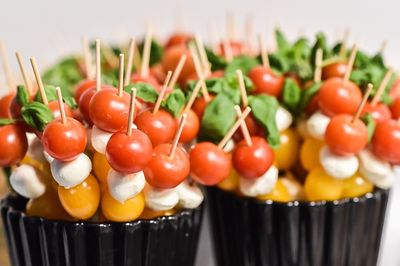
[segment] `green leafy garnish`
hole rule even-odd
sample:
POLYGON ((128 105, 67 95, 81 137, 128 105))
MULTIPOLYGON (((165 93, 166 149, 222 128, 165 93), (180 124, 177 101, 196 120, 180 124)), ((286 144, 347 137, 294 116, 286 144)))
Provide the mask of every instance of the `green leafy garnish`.
POLYGON ((130 93, 132 88, 135 87, 136 89, 136 97, 144 101, 145 102, 155 103, 156 102, 158 97, 158 93, 155 88, 151 85, 147 83, 142 82, 138 82, 138 83, 129 84, 123 88, 128 93, 130 93))
POLYGON ((39 130, 39 131, 43 131, 46 125, 54 119, 54 117, 50 109, 45 105, 40 102, 31 102, 33 103, 28 103, 22 107, 21 112, 22 117, 25 122, 30 126, 39 130))
POLYGON ((376 124, 371 114, 369 113, 367 113, 361 117, 362 122, 363 121, 367 128, 368 134, 368 142, 370 142, 373 136, 375 130, 376 124))
POLYGON ((317 94, 320 89, 322 85, 322 82, 317 82, 319 83, 315 83, 310 87, 303 90, 302 90, 300 102, 298 108, 299 113, 301 113, 306 109, 313 97, 317 94))
POLYGON ((0 118, 0 127, 3 126, 9 125, 14 123, 15 121, 12 119, 4 118, 0 118))
MULTIPOLYGON (((151 42, 150 55, 150 66, 160 62, 162 58, 164 53, 164 49, 157 41, 153 39, 151 42)), ((141 54, 143 54, 144 43, 142 42, 139 46, 140 55, 141 54)))
MULTIPOLYGON (((45 85, 44 87, 45 93, 49 102, 52 101, 56 101, 58 100, 57 96, 56 87, 52 85, 45 85)), ((78 106, 75 100, 69 93, 66 95, 62 91, 63 100, 68 106, 74 109, 78 107, 78 106)), ((37 92, 34 99, 37 102, 42 102, 42 98, 40 92, 37 92)))
POLYGON ((176 118, 180 116, 182 110, 186 102, 186 98, 183 92, 179 89, 174 89, 163 102, 162 105, 163 108, 176 118))
POLYGON ((295 81, 291 78, 286 78, 284 84, 282 96, 282 101, 284 105, 290 112, 294 114, 297 112, 299 104, 301 100, 301 90, 295 81))
POLYGON ((17 92, 16 99, 18 103, 22 106, 28 103, 29 101, 29 94, 26 88, 22 85, 18 85, 17 88, 17 92))
POLYGON ((240 69, 243 73, 245 76, 250 70, 250 69, 258 65, 259 61, 256 59, 252 57, 242 55, 242 56, 235 57, 232 61, 227 64, 225 71, 225 75, 234 74, 236 73, 236 70, 240 69))
POLYGON ((216 54, 211 50, 207 48, 205 48, 208 60, 211 64, 211 70, 213 71, 220 70, 224 70, 227 64, 227 62, 224 57, 220 56, 216 54))

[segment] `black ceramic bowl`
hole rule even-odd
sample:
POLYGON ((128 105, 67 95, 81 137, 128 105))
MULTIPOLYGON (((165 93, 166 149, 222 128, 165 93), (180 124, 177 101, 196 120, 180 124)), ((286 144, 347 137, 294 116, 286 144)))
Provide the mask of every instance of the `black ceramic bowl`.
POLYGON ((203 213, 203 205, 195 209, 181 211, 174 215, 150 220, 141 220, 125 223, 101 223, 54 221, 37 217, 27 217, 24 212, 26 199, 18 196, 8 195, 1 203, 2 220, 4 225, 12 265, 53 266, 63 265, 78 266, 123 266, 127 265, 144 266, 158 266, 162 265, 181 266, 187 266, 194 265, 203 213))
POLYGON ((338 266, 344 265, 353 266, 363 266, 376 265, 377 261, 389 192, 388 190, 378 190, 361 197, 329 202, 297 202, 281 203, 270 201, 261 201, 251 198, 239 197, 232 193, 223 191, 215 187, 208 187, 207 191, 215 254, 218 266, 250 266, 275 265, 284 266, 288 265, 311 266, 315 265, 338 266))

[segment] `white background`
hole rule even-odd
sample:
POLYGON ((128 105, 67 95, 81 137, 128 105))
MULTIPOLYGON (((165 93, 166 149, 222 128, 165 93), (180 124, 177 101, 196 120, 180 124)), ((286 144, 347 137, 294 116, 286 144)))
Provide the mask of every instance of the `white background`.
MULTIPOLYGON (((278 25, 293 39, 301 33, 311 37, 316 31, 323 30, 333 39, 339 38, 346 27, 351 29, 351 42, 356 41, 360 46, 369 51, 376 51, 384 40, 389 41, 385 54, 389 63, 396 68, 400 67, 400 34, 398 30, 398 22, 400 2, 393 0, 389 1, 367 0, 344 0, 322 1, 315 0, 243 1, 236 0, 214 1, 210 0, 194 1, 160 1, 153 0, 131 1, 71 0, 67 1, 47 0, 21 1, 0 0, 0 39, 4 40, 9 49, 13 68, 17 70, 13 52, 18 50, 26 57, 35 56, 40 67, 50 64, 61 55, 79 49, 81 36, 97 37, 107 40, 120 40, 132 36, 141 37, 148 22, 154 27, 156 33, 161 37, 175 28, 178 20, 182 21, 185 28, 195 30, 207 39, 208 35, 208 24, 216 23, 221 34, 225 31, 225 18, 226 10, 230 10, 235 16, 238 33, 243 32, 245 17, 252 16, 255 22, 256 31, 271 37, 273 26, 278 25)), ((399 193, 395 192, 392 201, 391 214, 388 221, 381 264, 387 266, 400 265, 400 256, 398 249, 400 242, 400 217, 398 209, 400 202, 399 193)), ((211 256, 208 242, 202 242, 199 255, 199 266, 211 265, 211 256)), ((4 79, 1 74, 0 83, 4 89, 4 79)), ((396 190, 400 190, 399 181, 396 190)), ((269 45, 273 43, 268 37, 269 45)))

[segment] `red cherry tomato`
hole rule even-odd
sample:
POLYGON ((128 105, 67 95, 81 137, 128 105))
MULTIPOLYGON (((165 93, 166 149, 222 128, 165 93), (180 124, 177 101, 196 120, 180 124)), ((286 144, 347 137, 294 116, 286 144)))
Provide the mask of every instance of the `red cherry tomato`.
POLYGON ((392 115, 394 119, 399 119, 400 117, 400 98, 396 98, 390 107, 390 110, 392 115))
POLYGON ((150 72, 150 76, 155 78, 159 84, 162 84, 164 81, 166 77, 166 74, 161 63, 157 63, 150 67, 149 74, 150 72))
POLYGON ((152 145, 150 140, 146 134, 141 131, 136 129, 132 129, 132 133, 128 136, 125 132, 117 132, 113 134, 108 143, 106 149, 106 156, 108 161, 113 169, 119 172, 127 174, 135 173, 143 170, 144 168, 152 157, 152 145))
POLYGON ((205 109, 210 102, 215 98, 215 96, 210 94, 210 99, 208 102, 203 98, 205 97, 197 97, 192 106, 192 110, 196 113, 200 120, 202 119, 205 109))
POLYGON ((332 151, 337 154, 345 156, 349 155, 353 155, 359 152, 367 145, 368 139, 368 132, 366 127, 364 123, 359 119, 353 120, 353 116, 345 114, 341 114, 333 117, 328 125, 327 129, 325 133, 325 139, 327 144, 332 151))
MULTIPOLYGON (((61 114, 59 106, 58 101, 52 101, 48 103, 48 106, 50 110, 51 110, 53 114, 55 119, 61 118, 61 114)), ((70 107, 65 103, 63 103, 65 112, 67 117, 72 117, 74 116, 72 111, 70 107)))
POLYGON ((193 39, 193 36, 190 34, 188 33, 179 32, 172 34, 167 41, 165 45, 165 48, 169 48, 173 46, 180 45, 186 45, 189 41, 193 39))
MULTIPOLYGON (((251 136, 265 136, 265 129, 259 125, 252 113, 245 118, 245 122, 249 132, 251 136)), ((239 128, 235 133, 233 137, 233 139, 237 142, 238 142, 243 139, 243 134, 241 128, 239 128)))
MULTIPOLYGON (((187 113, 187 118, 183 128, 182 133, 180 137, 179 142, 184 143, 188 143, 195 139, 199 131, 200 125, 199 117, 196 114, 193 110, 189 110, 187 113)), ((176 122, 179 123, 179 121, 176 122)))
POLYGON ((221 150, 214 144, 210 142, 202 142, 196 144, 190 153, 190 168, 192 177, 197 181, 202 184, 210 186, 215 185, 222 181, 229 176, 232 166, 231 160, 229 154, 221 150))
POLYGON ((316 95, 314 95, 307 106, 305 110, 308 115, 311 115, 318 110, 319 106, 319 98, 317 93, 316 95))
POLYGON ((179 77, 179 81, 182 81, 187 80, 188 75, 195 73, 195 69, 193 61, 189 50, 183 45, 178 45, 168 48, 165 52, 162 61, 162 65, 165 71, 174 71, 174 70, 180 59, 183 54, 185 54, 187 58, 185 63, 182 69, 181 73, 179 77))
MULTIPOLYGON (((234 57, 243 54, 243 53, 246 49, 245 45, 242 42, 238 41, 231 41, 229 42, 230 46, 231 50, 232 50, 232 54, 234 57)), ((225 56, 225 46, 223 42, 222 41, 219 46, 220 51, 218 52, 223 56, 225 56)))
POLYGON ((252 143, 251 147, 243 140, 237 144, 233 152, 232 157, 233 165, 237 172, 243 177, 249 179, 253 179, 261 176, 270 168, 273 163, 274 159, 274 155, 273 151, 267 143, 264 138, 256 136, 251 136, 252 143))
POLYGON ((322 68, 322 79, 325 80, 336 77, 341 78, 343 78, 344 77, 347 70, 347 62, 336 62, 338 63, 333 63, 326 66, 322 68))
POLYGON ((256 66, 249 71, 248 75, 254 84, 255 88, 255 93, 263 93, 277 97, 281 95, 284 83, 284 77, 276 75, 270 68, 266 68, 262 66, 256 66))
POLYGON ((367 102, 363 110, 362 114, 370 113, 372 117, 373 117, 376 123, 382 122, 382 121, 386 120, 391 119, 391 112, 388 106, 384 104, 380 103, 375 104, 374 106, 367 102))
POLYGON ((0 99, 0 118, 12 118, 12 115, 10 109, 12 103, 15 97, 15 93, 11 93, 4 96, 0 99))
POLYGON ((162 144, 155 147, 153 151, 153 155, 151 159, 145 168, 144 172, 146 180, 150 185, 154 187, 167 189, 168 188, 173 188, 180 184, 190 173, 190 166, 188 156, 186 152, 178 146, 176 149, 174 155, 170 157, 169 155, 172 145, 170 144, 162 144))
POLYGON ((156 89, 159 90, 160 84, 156 78, 154 76, 150 75, 149 75, 146 77, 141 76, 139 73, 136 73, 132 74, 131 80, 133 83, 144 82, 142 83, 147 83, 151 85, 156 89))
POLYGON ((130 101, 130 97, 128 93, 124 92, 122 96, 118 96, 117 89, 114 88, 110 89, 103 89, 95 93, 90 101, 89 108, 89 114, 92 122, 99 128, 105 131, 112 132, 122 131, 127 129, 129 111, 130 101))
POLYGON ((397 78, 393 84, 389 93, 389 96, 394 99, 396 99, 400 97, 400 78, 397 78))
POLYGON ((217 70, 213 72, 212 72, 210 76, 207 78, 219 78, 224 76, 224 71, 222 70, 217 70))
MULTIPOLYGON (((96 91, 95 85, 94 87, 87 89, 83 92, 82 93, 78 101, 77 102, 79 107, 80 113, 83 118, 89 125, 93 124, 90 117, 90 102, 96 91)), ((106 85, 102 85, 101 90, 106 89, 112 89, 113 87, 106 85)))
POLYGON ((79 103, 80 98, 83 93, 89 89, 97 87, 96 86, 96 80, 83 80, 76 86, 75 93, 74 97, 76 102, 79 103))
POLYGON ((157 113, 153 114, 150 110, 146 110, 139 114, 136 119, 135 123, 140 130, 147 134, 151 141, 153 146, 157 146, 161 144, 171 142, 174 137, 175 133, 177 129, 177 124, 175 119, 167 112, 163 110, 159 110, 157 113))
POLYGON ((87 141, 87 136, 86 131, 82 124, 78 121, 72 118, 68 118, 64 125, 60 119, 53 121, 47 125, 43 133, 42 140, 44 150, 57 160, 64 161, 69 161, 75 159, 79 154, 83 153, 86 147, 87 141))
POLYGON ((332 78, 325 81, 322 85, 318 94, 319 102, 319 106, 322 112, 329 116, 333 116, 339 114, 354 114, 362 100, 362 94, 360 89, 357 85, 350 81, 345 82, 342 78, 332 78))
POLYGON ((376 125, 376 127, 372 141, 372 146, 374 153, 383 159, 391 163, 396 164, 400 164, 400 126, 399 121, 394 120, 390 119, 382 122, 376 125))
POLYGON ((3 167, 15 165, 23 159, 27 151, 28 147, 27 138, 25 133, 19 126, 10 124, 12 125, 7 125, 0 127, 0 141, 1 145, 0 152, 0 166, 3 167))

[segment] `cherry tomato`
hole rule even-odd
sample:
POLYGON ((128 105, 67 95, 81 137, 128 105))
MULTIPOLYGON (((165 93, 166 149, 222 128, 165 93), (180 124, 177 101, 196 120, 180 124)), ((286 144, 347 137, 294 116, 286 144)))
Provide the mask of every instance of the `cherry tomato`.
POLYGON ((390 119, 382 122, 376 125, 375 132, 372 141, 372 145, 374 153, 383 159, 391 163, 396 164, 400 164, 400 126, 399 121, 394 120, 390 119))
POLYGON ((396 99, 400 97, 400 78, 397 78, 393 84, 389 93, 389 96, 394 99, 396 99))
MULTIPOLYGON (((246 117, 245 120, 246 125, 251 136, 265 136, 265 130, 256 120, 252 113, 246 117)), ((238 142, 243 139, 243 134, 241 128, 239 128, 235 133, 233 137, 233 139, 237 142, 238 142)))
POLYGON ((274 150, 275 158, 276 165, 279 170, 288 170, 294 166, 297 161, 300 147, 299 142, 300 144, 300 138, 298 134, 294 129, 288 128, 280 134, 280 147, 274 150))
POLYGON ((362 100, 362 94, 360 89, 357 85, 350 81, 345 82, 340 78, 332 78, 325 81, 321 87, 318 94, 319 102, 319 106, 323 113, 327 115, 332 116, 338 114, 354 114, 362 100))
POLYGON ((131 80, 133 83, 144 82, 142 83, 147 83, 151 85, 156 89, 159 90, 160 86, 160 84, 157 79, 154 76, 150 75, 146 76, 148 77, 144 77, 138 73, 133 73, 135 74, 132 74, 131 80))
POLYGON ((222 70, 217 70, 213 72, 212 72, 210 76, 207 78, 220 78, 224 76, 224 71, 222 70))
POLYGON ((197 97, 192 106, 192 110, 196 113, 200 120, 202 119, 205 109, 210 102, 215 98, 215 96, 210 94, 210 99, 208 102, 203 98, 205 97, 197 97))
POLYGON ((245 178, 252 179, 262 176, 270 167, 273 163, 274 159, 274 155, 273 151, 267 143, 264 138, 256 136, 251 137, 252 142, 251 146, 247 145, 246 141, 243 140, 237 144, 233 152, 232 157, 233 164, 236 170, 241 176, 245 178))
POLYGON ((239 175, 235 170, 234 168, 231 168, 231 170, 227 178, 223 180, 217 184, 218 188, 228 191, 233 191, 237 189, 239 185, 240 176, 239 175))
POLYGON ((257 196, 257 199, 265 201, 266 200, 271 200, 281 202, 288 202, 293 200, 293 198, 290 194, 287 188, 282 181, 282 180, 283 179, 279 178, 276 183, 275 187, 270 193, 262 195, 257 196))
POLYGON ((114 89, 103 89, 99 91, 94 95, 90 101, 89 108, 89 114, 92 121, 97 127, 105 131, 111 132, 115 132, 127 129, 130 101, 130 97, 128 93, 124 92, 122 96, 118 96, 117 89, 113 88, 114 89))
POLYGON ((29 200, 26 206, 26 212, 28 216, 42 217, 44 218, 58 220, 72 220, 72 218, 64 209, 60 201, 56 191, 47 188, 45 193, 41 196, 37 198, 29 200))
POLYGON ((304 191, 308 200, 313 201, 329 200, 330 201, 337 200, 341 198, 343 194, 344 186, 344 181, 330 176, 326 173, 322 167, 317 167, 310 171, 306 178, 304 186, 304 191))
POLYGON ((76 102, 79 103, 81 95, 86 91, 89 89, 95 88, 96 86, 96 80, 83 80, 76 86, 75 93, 74 97, 76 102))
POLYGON ((364 178, 358 173, 349 178, 345 179, 344 178, 344 182, 343 197, 346 198, 358 197, 366 194, 367 193, 372 192, 374 188, 374 185, 369 181, 364 178))
POLYGON ((165 48, 169 48, 173 46, 180 45, 186 45, 189 41, 193 39, 193 37, 191 34, 187 33, 180 32, 176 32, 170 36, 165 45, 165 48))
POLYGON ((154 148, 153 155, 151 159, 145 168, 144 172, 146 180, 151 186, 159 188, 173 188, 180 184, 190 173, 190 165, 187 153, 179 147, 177 147, 173 156, 169 156, 172 144, 160 144, 154 148))
MULTIPOLYGON (((233 41, 228 42, 230 46, 232 52, 232 56, 238 56, 242 54, 246 49, 245 45, 241 42, 240 41, 236 41, 232 40, 233 41)), ((219 50, 219 53, 223 56, 225 56, 225 46, 223 42, 219 45, 220 52, 219 50)))
POLYGON ((322 68, 322 79, 325 80, 336 77, 338 78, 342 78, 344 77, 347 70, 347 62, 336 62, 338 63, 333 63, 326 66, 322 68))
POLYGON ((333 117, 328 125, 327 129, 325 133, 325 137, 326 143, 333 152, 339 155, 352 155, 357 153, 363 149, 367 145, 368 139, 368 131, 364 123, 359 119, 353 120, 353 116, 344 114, 333 117))
POLYGON ((108 142, 106 149, 106 156, 108 161, 113 169, 119 172, 127 174, 135 173, 143 170, 152 157, 152 144, 149 138, 146 134, 141 131, 136 129, 132 129, 132 133, 128 136, 125 132, 118 132, 114 133, 108 142))
POLYGON ((1 145, 0 152, 0 166, 4 167, 14 165, 23 159, 26 153, 28 148, 28 144, 26 135, 24 131, 20 127, 16 125, 10 124, 11 125, 0 126, 0 141, 1 145))
POLYGON ((110 221, 119 222, 126 222, 134 220, 138 218, 142 213, 144 209, 145 205, 145 201, 143 193, 139 193, 134 197, 127 200, 123 203, 116 200, 111 196, 107 188, 102 194, 101 202, 101 206, 102 212, 106 219, 110 221))
POLYGON ((165 71, 174 71, 174 70, 180 59, 184 53, 187 57, 186 61, 182 69, 181 73, 179 77, 179 81, 183 81, 186 80, 188 75, 195 72, 195 69, 193 61, 189 50, 183 45, 175 45, 165 50, 163 58, 161 62, 165 71))
MULTIPOLYGON (((48 103, 48 106, 50 110, 51 110, 53 114, 55 119, 61 118, 61 114, 59 106, 58 101, 52 101, 48 103)), ((65 103, 63 103, 66 116, 69 117, 73 117, 74 115, 70 107, 65 103)))
POLYGON ((214 144, 210 142, 202 142, 196 144, 190 153, 190 168, 192 176, 195 180, 202 184, 210 186, 215 185, 219 183, 228 177, 231 171, 232 167, 230 156, 228 154, 221 150, 214 144))
POLYGON ((166 77, 166 72, 165 72, 161 63, 157 63, 153 65, 152 65, 149 70, 150 76, 155 78, 159 84, 162 84, 164 81, 166 77))
POLYGON ((11 93, 4 96, 0 99, 0 118, 12 118, 12 115, 10 110, 11 104, 13 101, 15 97, 15 93, 11 93))
POLYGON ((79 103, 79 109, 81 114, 85 121, 91 125, 92 123, 90 116, 90 112, 89 105, 90 107, 90 102, 92 98, 96 92, 95 88, 91 88, 82 93, 78 103, 79 103))
POLYGON ((276 75, 270 68, 266 68, 263 66, 256 66, 249 71, 248 75, 254 84, 255 88, 255 93, 263 93, 277 97, 281 95, 284 83, 284 77, 276 75))
POLYGON ((177 124, 175 119, 167 112, 163 110, 159 110, 158 112, 154 114, 151 111, 147 110, 139 114, 136 118, 135 123, 140 130, 147 134, 151 141, 154 147, 158 145, 163 143, 167 143, 171 142, 174 136, 177 129, 177 124))
MULTIPOLYGON (((199 117, 197 115, 193 110, 189 110, 187 113, 187 117, 186 122, 184 125, 182 133, 179 139, 180 142, 184 143, 188 143, 195 139, 199 131, 200 125, 199 117)), ((176 122, 179 123, 179 121, 176 122)))
POLYGON ((396 98, 390 107, 391 113, 394 119, 399 119, 400 117, 400 98, 396 98))
POLYGON ((108 174, 111 168, 108 161, 107 160, 106 156, 98 152, 95 152, 93 156, 93 170, 97 178, 100 182, 102 184, 107 184, 107 180, 108 174))
POLYGON ((43 133, 42 140, 44 150, 48 153, 54 158, 61 161, 69 161, 75 159, 79 154, 83 153, 86 147, 87 141, 87 136, 86 131, 82 124, 78 121, 72 118, 68 117, 66 122, 64 125, 61 120, 54 120, 47 125, 43 133))
POLYGON ((362 114, 370 113, 376 123, 382 122, 382 121, 386 120, 391 119, 391 112, 388 106, 382 103, 378 103, 374 105, 371 105, 371 104, 367 102, 363 110, 362 114))
POLYGON ((319 109, 319 98, 317 93, 316 95, 314 95, 307 106, 305 110, 308 115, 311 115, 319 109))

